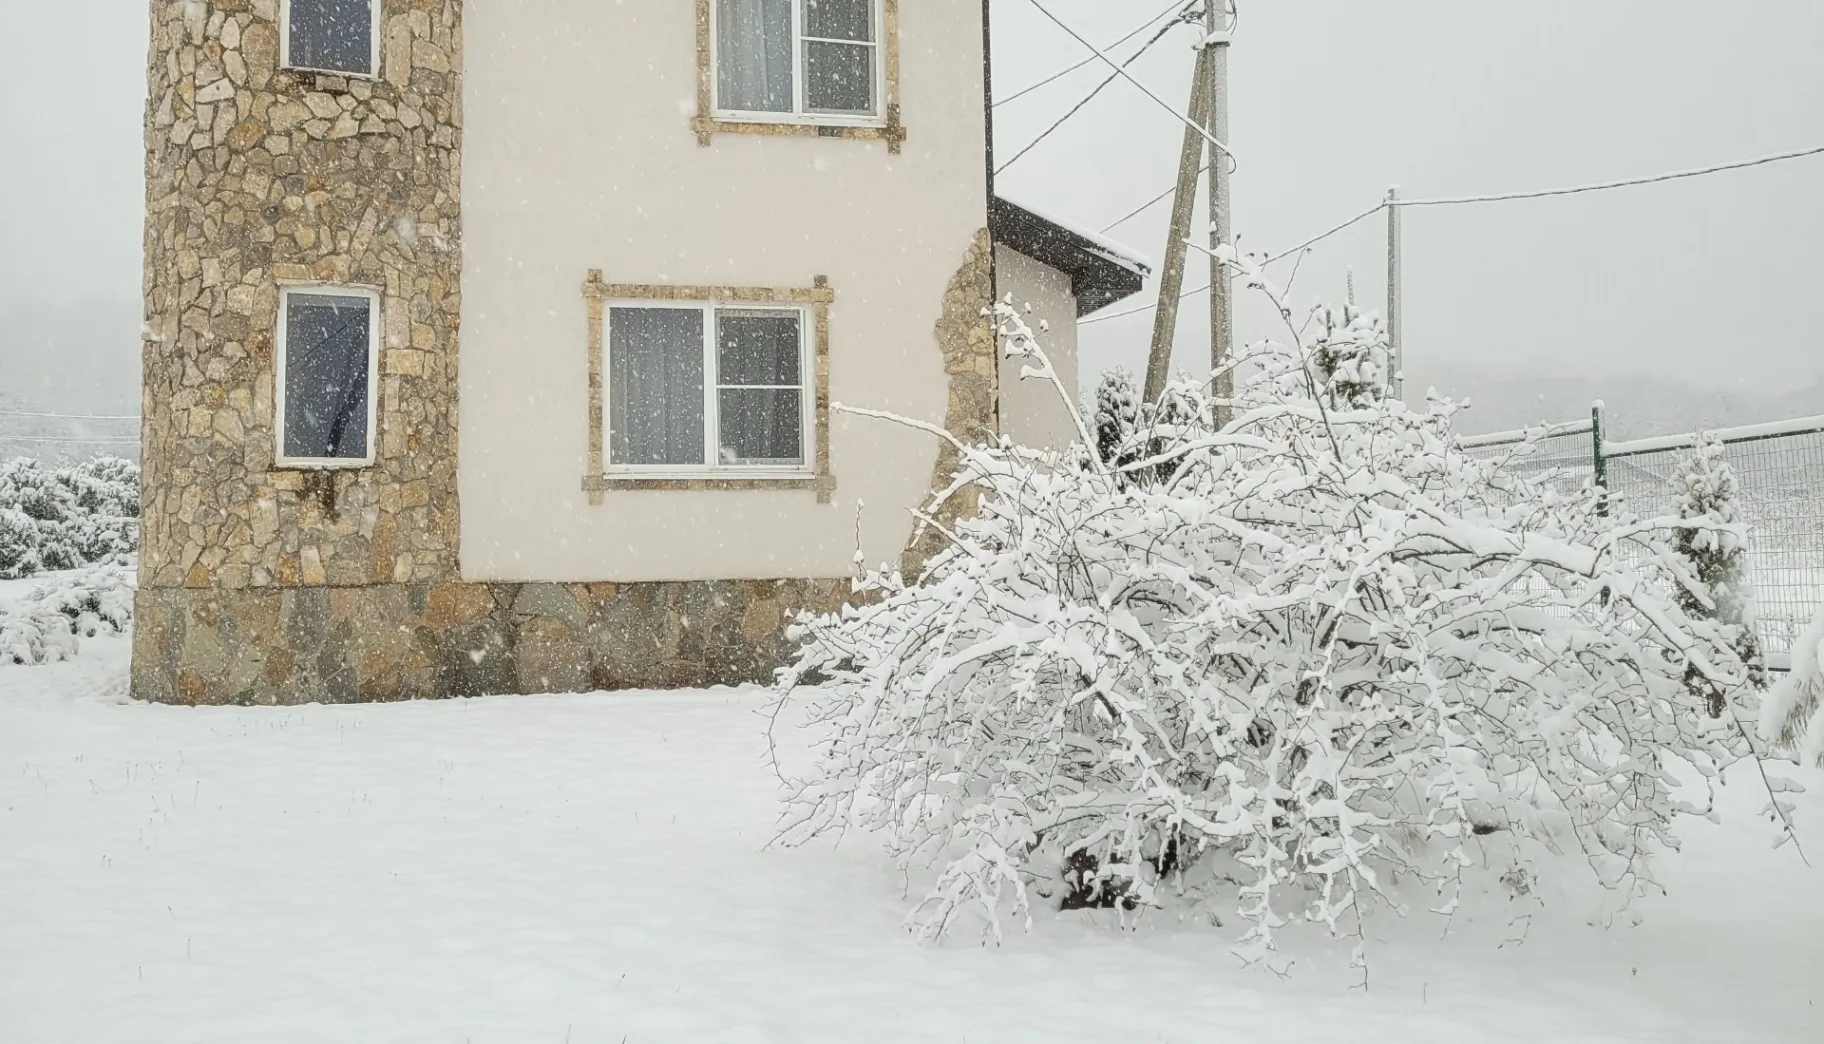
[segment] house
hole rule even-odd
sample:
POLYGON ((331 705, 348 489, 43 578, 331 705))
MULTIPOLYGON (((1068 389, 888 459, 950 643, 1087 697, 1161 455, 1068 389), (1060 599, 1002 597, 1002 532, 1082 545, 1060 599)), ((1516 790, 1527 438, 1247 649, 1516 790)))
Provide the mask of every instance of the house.
POLYGON ((137 698, 178 703, 296 703, 762 681, 787 655, 786 622, 798 610, 835 608, 848 596, 857 552, 873 564, 907 555, 912 516, 952 464, 929 433, 830 410, 833 401, 920 417, 968 439, 1005 432, 1039 443, 1068 438, 1062 406, 1000 362, 984 306, 1008 293, 1048 320, 1060 369, 1074 379, 1075 316, 1139 291, 1146 265, 1123 251, 994 195, 985 84, 986 6, 981 0, 519 0, 154 0, 149 72, 144 375, 144 531, 132 684, 137 698))

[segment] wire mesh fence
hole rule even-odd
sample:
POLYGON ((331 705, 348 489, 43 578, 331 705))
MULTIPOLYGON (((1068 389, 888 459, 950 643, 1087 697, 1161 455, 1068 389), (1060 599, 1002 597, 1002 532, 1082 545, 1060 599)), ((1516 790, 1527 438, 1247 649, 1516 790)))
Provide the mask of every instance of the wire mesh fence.
MULTIPOLYGON (((1824 416, 1716 431, 1737 480, 1740 505, 1749 529, 1749 572, 1756 594, 1759 636, 1773 666, 1783 667, 1796 640, 1824 602, 1824 416)), ((1517 474, 1571 490, 1599 481, 1617 498, 1620 507, 1644 519, 1677 513, 1676 474, 1698 438, 1691 434, 1623 442, 1602 439, 1600 407, 1591 421, 1552 426, 1528 446, 1529 432, 1510 432, 1464 438, 1461 447, 1474 458, 1500 461, 1517 474)))

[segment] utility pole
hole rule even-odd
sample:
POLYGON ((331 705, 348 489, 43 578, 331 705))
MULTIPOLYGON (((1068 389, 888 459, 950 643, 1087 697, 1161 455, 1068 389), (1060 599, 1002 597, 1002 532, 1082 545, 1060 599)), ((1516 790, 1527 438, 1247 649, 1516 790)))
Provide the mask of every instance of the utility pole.
POLYGON ((1402 207, 1397 205, 1398 189, 1396 185, 1388 190, 1388 260, 1386 325, 1392 371, 1390 384, 1393 398, 1404 401, 1404 360, 1401 305, 1402 259, 1402 207))
POLYGON ((1182 292, 1190 227, 1196 196, 1200 163, 1204 149, 1204 128, 1210 118, 1209 68, 1214 48, 1201 47, 1193 80, 1190 107, 1181 152, 1181 158, 1160 283, 1158 302, 1143 393, 1145 402, 1159 402, 1167 381, 1182 292))
MULTIPOLYGON (((1232 399, 1234 392, 1234 371, 1227 369, 1233 354, 1232 278, 1214 256, 1221 247, 1232 244, 1230 177, 1231 160, 1212 141, 1207 145, 1210 176, 1211 318, 1211 368, 1214 375, 1212 395, 1219 400, 1232 399)), ((1224 2, 1206 0, 1205 13, 1206 44, 1202 49, 1208 56, 1209 97, 1208 132, 1213 141, 1229 144, 1228 70, 1230 40, 1224 2), (1223 9, 1223 24, 1218 24, 1219 6, 1223 9)), ((1229 406, 1218 406, 1216 413, 1217 426, 1226 426, 1233 414, 1229 406)))

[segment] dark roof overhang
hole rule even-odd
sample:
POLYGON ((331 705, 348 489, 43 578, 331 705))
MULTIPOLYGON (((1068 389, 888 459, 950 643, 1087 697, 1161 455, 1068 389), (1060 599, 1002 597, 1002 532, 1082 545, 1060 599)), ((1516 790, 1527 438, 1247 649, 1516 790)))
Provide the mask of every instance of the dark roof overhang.
POLYGON ((1084 230, 1076 229, 999 196, 990 201, 990 232, 994 241, 1070 276, 1080 318, 1140 292, 1152 270, 1150 262, 1123 247, 1084 230))

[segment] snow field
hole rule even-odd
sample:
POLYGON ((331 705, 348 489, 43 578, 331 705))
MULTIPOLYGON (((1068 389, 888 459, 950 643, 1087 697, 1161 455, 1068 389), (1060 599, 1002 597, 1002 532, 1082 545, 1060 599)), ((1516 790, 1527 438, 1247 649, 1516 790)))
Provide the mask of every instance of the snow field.
MULTIPOLYGON (((0 1039, 11 1042, 286 1041, 590 1042, 1059 1041, 1519 1042, 1816 1042, 1824 1038, 1824 873, 1767 844, 1773 832, 1753 816, 1764 800, 1747 775, 1733 775, 1722 826, 1686 823, 1687 850, 1662 864, 1671 896, 1643 899, 1639 927, 1589 928, 1571 896, 1532 920, 1524 946, 1499 946, 1515 929, 1500 901, 1470 906, 1451 928, 1423 913, 1371 922, 1370 989, 1352 990, 1346 945, 1307 935, 1281 937, 1300 963, 1290 980, 1238 967, 1225 930, 1154 911, 1123 932, 1109 912, 1038 912, 1034 931, 982 949, 967 931, 944 945, 918 945, 900 930, 907 887, 865 836, 799 850, 765 849, 779 809, 756 692, 591 695, 301 709, 171 708, 124 703, 127 639, 99 637, 72 662, 0 669, 0 1020, 0 1039)), ((1814 861, 1824 864, 1824 774, 1808 773, 1798 815, 1814 861)))

